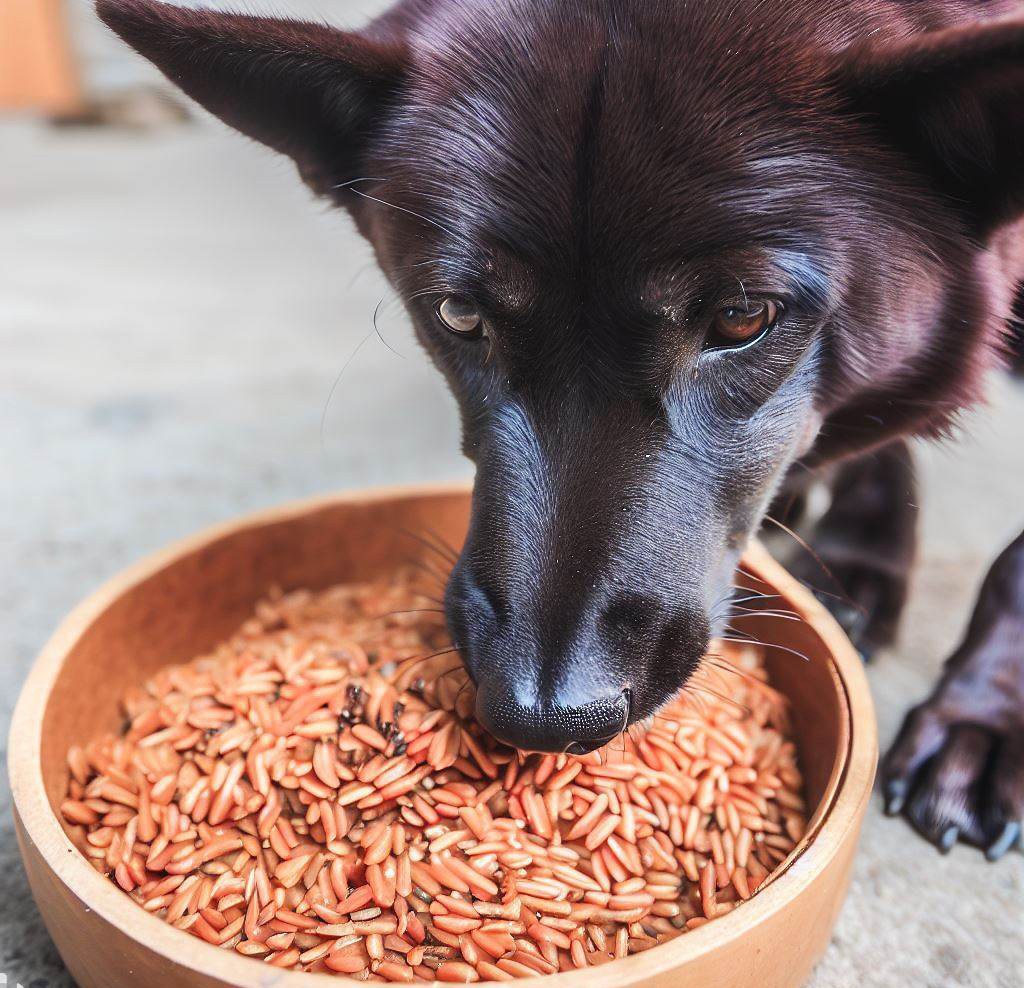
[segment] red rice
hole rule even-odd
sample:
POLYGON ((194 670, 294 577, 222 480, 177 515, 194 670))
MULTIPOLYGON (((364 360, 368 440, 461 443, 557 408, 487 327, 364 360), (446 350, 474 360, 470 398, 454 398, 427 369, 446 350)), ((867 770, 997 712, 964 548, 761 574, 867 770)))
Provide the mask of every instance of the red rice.
POLYGON ((68 752, 68 795, 61 808, 69 835, 90 861, 149 911, 209 942, 282 968, 341 974, 378 982, 508 980, 599 964, 658 944, 722 915, 763 887, 806 830, 802 784, 783 699, 770 686, 757 648, 718 643, 719 665, 702 671, 700 683, 638 731, 584 757, 522 754, 497 743, 472 720, 472 686, 448 645, 440 614, 403 573, 378 583, 271 595, 228 642, 187 664, 169 667, 124 698, 127 728, 68 752))

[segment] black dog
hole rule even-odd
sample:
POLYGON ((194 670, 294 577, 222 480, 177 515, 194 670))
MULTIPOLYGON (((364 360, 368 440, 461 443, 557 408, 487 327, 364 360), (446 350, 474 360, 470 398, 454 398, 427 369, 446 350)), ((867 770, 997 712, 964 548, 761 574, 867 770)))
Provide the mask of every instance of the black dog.
MULTIPOLYGON (((358 34, 307 23, 183 10, 149 0, 98 0, 102 18, 189 94, 237 129, 290 156, 314 191, 349 210, 406 303, 422 342, 446 376, 462 408, 465 451, 478 465, 470 534, 446 592, 450 629, 479 688, 478 715, 499 738, 536 750, 590 750, 656 710, 684 684, 729 613, 733 567, 789 476, 841 459, 833 508, 823 521, 817 550, 857 605, 848 624, 867 650, 890 639, 902 603, 914 542, 906 435, 939 435, 980 392, 982 375, 1005 356, 1014 296, 1024 272, 1024 9, 1008 2, 853 0, 849 3, 645 0, 405 0, 358 34)), ((962 836, 998 856, 1019 839, 1024 805, 1024 535, 994 565, 968 635, 931 700, 912 713, 885 767, 887 801, 943 848, 962 836)))

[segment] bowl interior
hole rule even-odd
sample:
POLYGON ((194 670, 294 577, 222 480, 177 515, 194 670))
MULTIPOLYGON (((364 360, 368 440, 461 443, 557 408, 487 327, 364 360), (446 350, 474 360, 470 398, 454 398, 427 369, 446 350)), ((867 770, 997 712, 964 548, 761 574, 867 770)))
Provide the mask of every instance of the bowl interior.
MULTIPOLYGON (((437 568, 442 560, 420 540, 434 538, 460 547, 468 523, 469 497, 461 491, 396 499, 333 503, 266 522, 234 529, 221 538, 206 541, 153 572, 112 601, 73 644, 56 677, 44 713, 41 755, 43 783, 55 813, 65 793, 68 778, 65 755, 70 746, 121 726, 119 699, 129 687, 141 684, 163 665, 187 660, 229 635, 250 613, 254 604, 273 586, 322 588, 337 582, 369 579, 415 560, 437 568)), ((841 771, 849 733, 841 685, 827 649, 813 626, 771 614, 792 605, 773 596, 762 602, 761 613, 734 620, 737 632, 782 646, 768 649, 767 660, 775 685, 791 699, 794 726, 800 745, 809 808, 820 810, 841 771)), ((780 588, 767 585, 748 564, 737 578, 753 592, 778 593, 780 588)))
POLYGON ((67 783, 66 753, 70 746, 118 728, 123 720, 118 701, 128 687, 140 685, 162 666, 188 660, 227 637, 249 616, 255 603, 272 587, 321 589, 338 582, 370 579, 411 562, 423 561, 436 568, 439 558, 416 539, 431 533, 459 546, 468 523, 469 501, 464 492, 391 500, 370 498, 323 505, 241 528, 230 526, 223 538, 199 538, 197 546, 162 566, 115 598, 94 620, 88 621, 60 667, 44 710, 41 757, 43 779, 50 805, 57 810, 67 783))
MULTIPOLYGON (((239 988, 268 984, 266 965, 204 944, 142 912, 77 854, 60 827, 58 810, 67 786, 67 748, 121 727, 120 696, 167 664, 188 660, 231 634, 272 586, 322 588, 337 582, 369 579, 416 560, 437 568, 440 558, 424 544, 424 537, 460 546, 468 523, 470 500, 466 487, 370 492, 300 503, 222 526, 170 547, 111 580, 70 614, 44 649, 23 690, 12 724, 10 751, 11 778, 25 859, 36 897, 65 958, 77 960, 79 975, 92 987, 113 984, 107 972, 83 974, 94 952, 90 941, 75 942, 70 932, 84 906, 124 967, 148 970, 155 985, 169 963, 178 973, 160 984, 178 985, 185 968, 196 985, 239 988)), ((712 988, 745 988, 754 978, 734 978, 736 963, 746 964, 751 940, 770 951, 780 936, 797 938, 755 981, 764 988, 787 988, 800 982, 824 948, 845 889, 853 847, 870 788, 876 754, 873 709, 856 652, 823 608, 755 543, 746 555, 736 583, 772 596, 747 602, 756 612, 732 622, 738 634, 770 643, 766 657, 775 686, 790 698, 811 818, 807 833, 764 890, 741 909, 658 948, 600 968, 552 975, 563 988, 610 988, 676 984, 678 971, 698 976, 712 988)), ((318 975, 278 973, 279 988, 329 982, 318 975)))

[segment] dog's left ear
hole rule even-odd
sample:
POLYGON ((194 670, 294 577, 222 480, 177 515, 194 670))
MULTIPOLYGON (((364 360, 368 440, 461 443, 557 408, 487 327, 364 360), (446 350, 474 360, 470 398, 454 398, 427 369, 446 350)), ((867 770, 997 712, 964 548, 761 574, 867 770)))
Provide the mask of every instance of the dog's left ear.
POLYGON ((357 177, 363 151, 404 79, 405 49, 402 43, 386 43, 318 24, 183 8, 153 0, 95 0, 99 17, 131 46, 155 63, 179 88, 237 130, 293 158, 303 179, 319 194, 329 194, 340 185, 357 177))
POLYGON ((965 210, 973 233, 981 235, 1024 212, 1024 20, 1014 19, 922 34, 898 42, 875 41, 856 45, 841 53, 832 66, 835 79, 855 110, 881 123, 887 141, 907 151, 926 172, 937 188, 965 210))

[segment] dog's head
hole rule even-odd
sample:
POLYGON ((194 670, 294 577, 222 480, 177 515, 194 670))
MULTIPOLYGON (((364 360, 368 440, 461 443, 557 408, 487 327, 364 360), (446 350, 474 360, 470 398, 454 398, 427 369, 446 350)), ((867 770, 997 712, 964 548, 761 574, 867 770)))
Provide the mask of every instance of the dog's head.
POLYGON ((471 530, 446 592, 450 629, 479 688, 479 716, 496 734, 529 749, 588 750, 654 711, 680 688, 725 620, 734 566, 785 472, 819 440, 843 450, 942 422, 972 386, 980 364, 976 337, 1000 291, 975 264, 979 243, 1023 204, 1024 26, 1008 23, 899 41, 906 25, 840 13, 820 24, 813 4, 687 4, 654 0, 409 0, 359 35, 315 25, 183 10, 144 0, 99 0, 103 19, 191 95, 234 127, 292 157, 313 189, 350 210, 412 314, 419 337, 445 375, 461 406, 465 449, 477 466, 471 530), (856 39, 868 34, 887 39, 869 47, 856 39))

